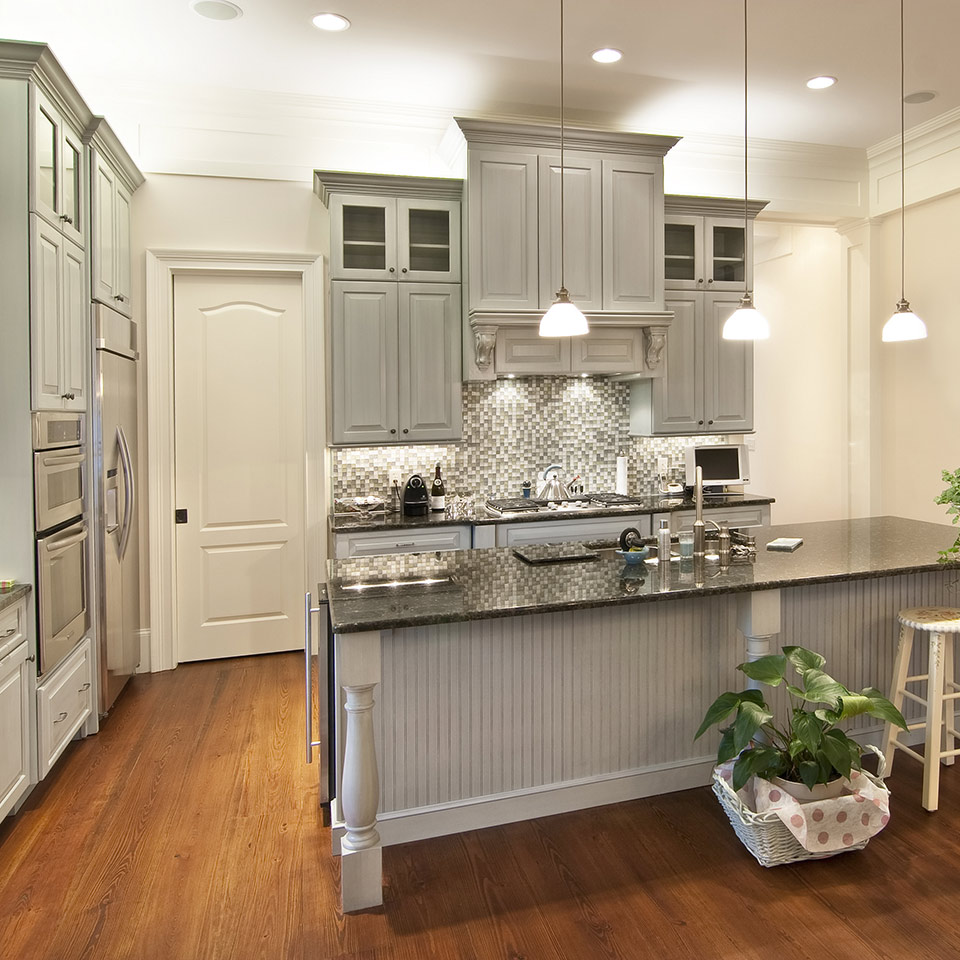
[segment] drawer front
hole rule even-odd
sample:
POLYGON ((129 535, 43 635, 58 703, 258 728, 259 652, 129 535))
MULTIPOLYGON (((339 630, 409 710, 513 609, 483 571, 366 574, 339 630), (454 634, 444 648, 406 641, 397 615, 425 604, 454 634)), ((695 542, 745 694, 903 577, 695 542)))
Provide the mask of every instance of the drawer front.
POLYGON ((22 602, 0 613, 0 659, 19 645, 25 638, 25 606, 22 602))
MULTIPOLYGON (((731 528, 742 528, 764 526, 769 525, 771 520, 769 503, 760 505, 734 506, 711 509, 705 508, 703 512, 704 520, 718 522, 727 521, 731 528)), ((673 533, 682 528, 692 528, 695 518, 695 511, 684 511, 661 515, 670 520, 670 528, 673 533)))
POLYGON ((0 818, 5 817, 28 789, 30 780, 29 685, 29 664, 27 660, 27 642, 22 642, 0 661, 0 728, 3 732, 0 742, 0 818))
POLYGON ((445 551, 471 548, 471 528, 467 526, 451 526, 430 530, 417 530, 392 533, 378 532, 347 534, 337 534, 336 539, 336 555, 338 559, 419 552, 445 551))
POLYGON ((639 328, 621 330, 614 328, 601 328, 591 330, 586 336, 573 338, 571 346, 571 368, 573 373, 600 373, 615 374, 638 373, 644 371, 643 337, 639 328))
POLYGON ((564 373, 570 373, 570 338, 545 338, 539 336, 537 326, 528 328, 501 328, 497 334, 496 345, 496 368, 498 376, 510 373, 517 375, 564 373))
POLYGON ((38 708, 39 768, 41 779, 48 773, 68 743, 90 714, 93 707, 92 666, 92 653, 90 640, 86 639, 37 690, 38 708))
POLYGON ((643 537, 650 534, 650 517, 645 515, 633 516, 591 518, 510 524, 497 524, 496 546, 512 546, 603 539, 616 539, 625 528, 632 527, 638 529, 643 537))

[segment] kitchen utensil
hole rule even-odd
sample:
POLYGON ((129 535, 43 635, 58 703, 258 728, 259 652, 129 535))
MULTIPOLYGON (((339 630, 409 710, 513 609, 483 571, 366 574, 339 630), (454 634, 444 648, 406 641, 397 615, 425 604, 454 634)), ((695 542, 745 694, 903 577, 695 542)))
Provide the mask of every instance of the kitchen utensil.
POLYGON ((556 501, 565 500, 570 498, 569 488, 560 481, 558 472, 560 468, 557 464, 548 468, 544 473, 543 482, 538 489, 536 497, 539 500, 551 500, 556 501))

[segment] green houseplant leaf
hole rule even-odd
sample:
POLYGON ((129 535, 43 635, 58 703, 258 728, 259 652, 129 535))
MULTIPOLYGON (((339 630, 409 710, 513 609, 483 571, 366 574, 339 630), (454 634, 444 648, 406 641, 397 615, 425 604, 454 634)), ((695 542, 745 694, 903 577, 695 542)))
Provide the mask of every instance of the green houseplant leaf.
POLYGON ((738 693, 728 692, 720 695, 708 709, 703 721, 694 737, 696 741, 709 727, 724 720, 740 706, 741 702, 747 701, 752 702, 760 706, 765 706, 762 693, 756 690, 746 690, 738 693))
POLYGON ((769 655, 753 661, 749 661, 739 664, 737 668, 749 678, 771 686, 777 686, 784 680, 786 669, 786 658, 781 655, 769 655))
POLYGON ((787 660, 796 668, 798 673, 802 675, 808 669, 821 669, 825 663, 825 658, 819 654, 799 646, 788 646, 782 648, 787 660))

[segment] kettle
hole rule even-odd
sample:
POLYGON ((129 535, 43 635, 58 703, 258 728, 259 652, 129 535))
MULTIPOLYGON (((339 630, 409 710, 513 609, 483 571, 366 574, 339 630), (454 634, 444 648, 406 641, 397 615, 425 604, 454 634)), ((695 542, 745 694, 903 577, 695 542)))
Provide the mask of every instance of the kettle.
POLYGON ((554 464, 545 468, 542 474, 542 482, 538 488, 536 495, 537 500, 545 500, 558 501, 571 499, 567 486, 559 478, 558 471, 563 468, 558 464, 554 464))
POLYGON ((428 512, 429 494, 427 486, 421 474, 414 474, 409 477, 404 487, 402 502, 402 513, 407 516, 426 516, 428 512))

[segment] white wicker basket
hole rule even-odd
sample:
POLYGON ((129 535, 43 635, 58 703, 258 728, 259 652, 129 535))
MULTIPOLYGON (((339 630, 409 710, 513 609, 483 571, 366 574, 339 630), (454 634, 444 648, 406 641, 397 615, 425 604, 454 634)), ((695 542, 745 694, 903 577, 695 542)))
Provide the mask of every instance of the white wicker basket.
MULTIPOLYGON (((771 867, 806 860, 823 859, 837 854, 864 849, 869 838, 842 849, 823 853, 812 853, 804 848, 774 812, 759 814, 749 808, 715 767, 712 788, 741 842, 762 866, 771 867)), ((879 770, 882 776, 885 768, 885 759, 878 749, 870 747, 879 757, 879 770)), ((881 779, 864 770, 863 774, 880 787, 885 786, 881 779)))

